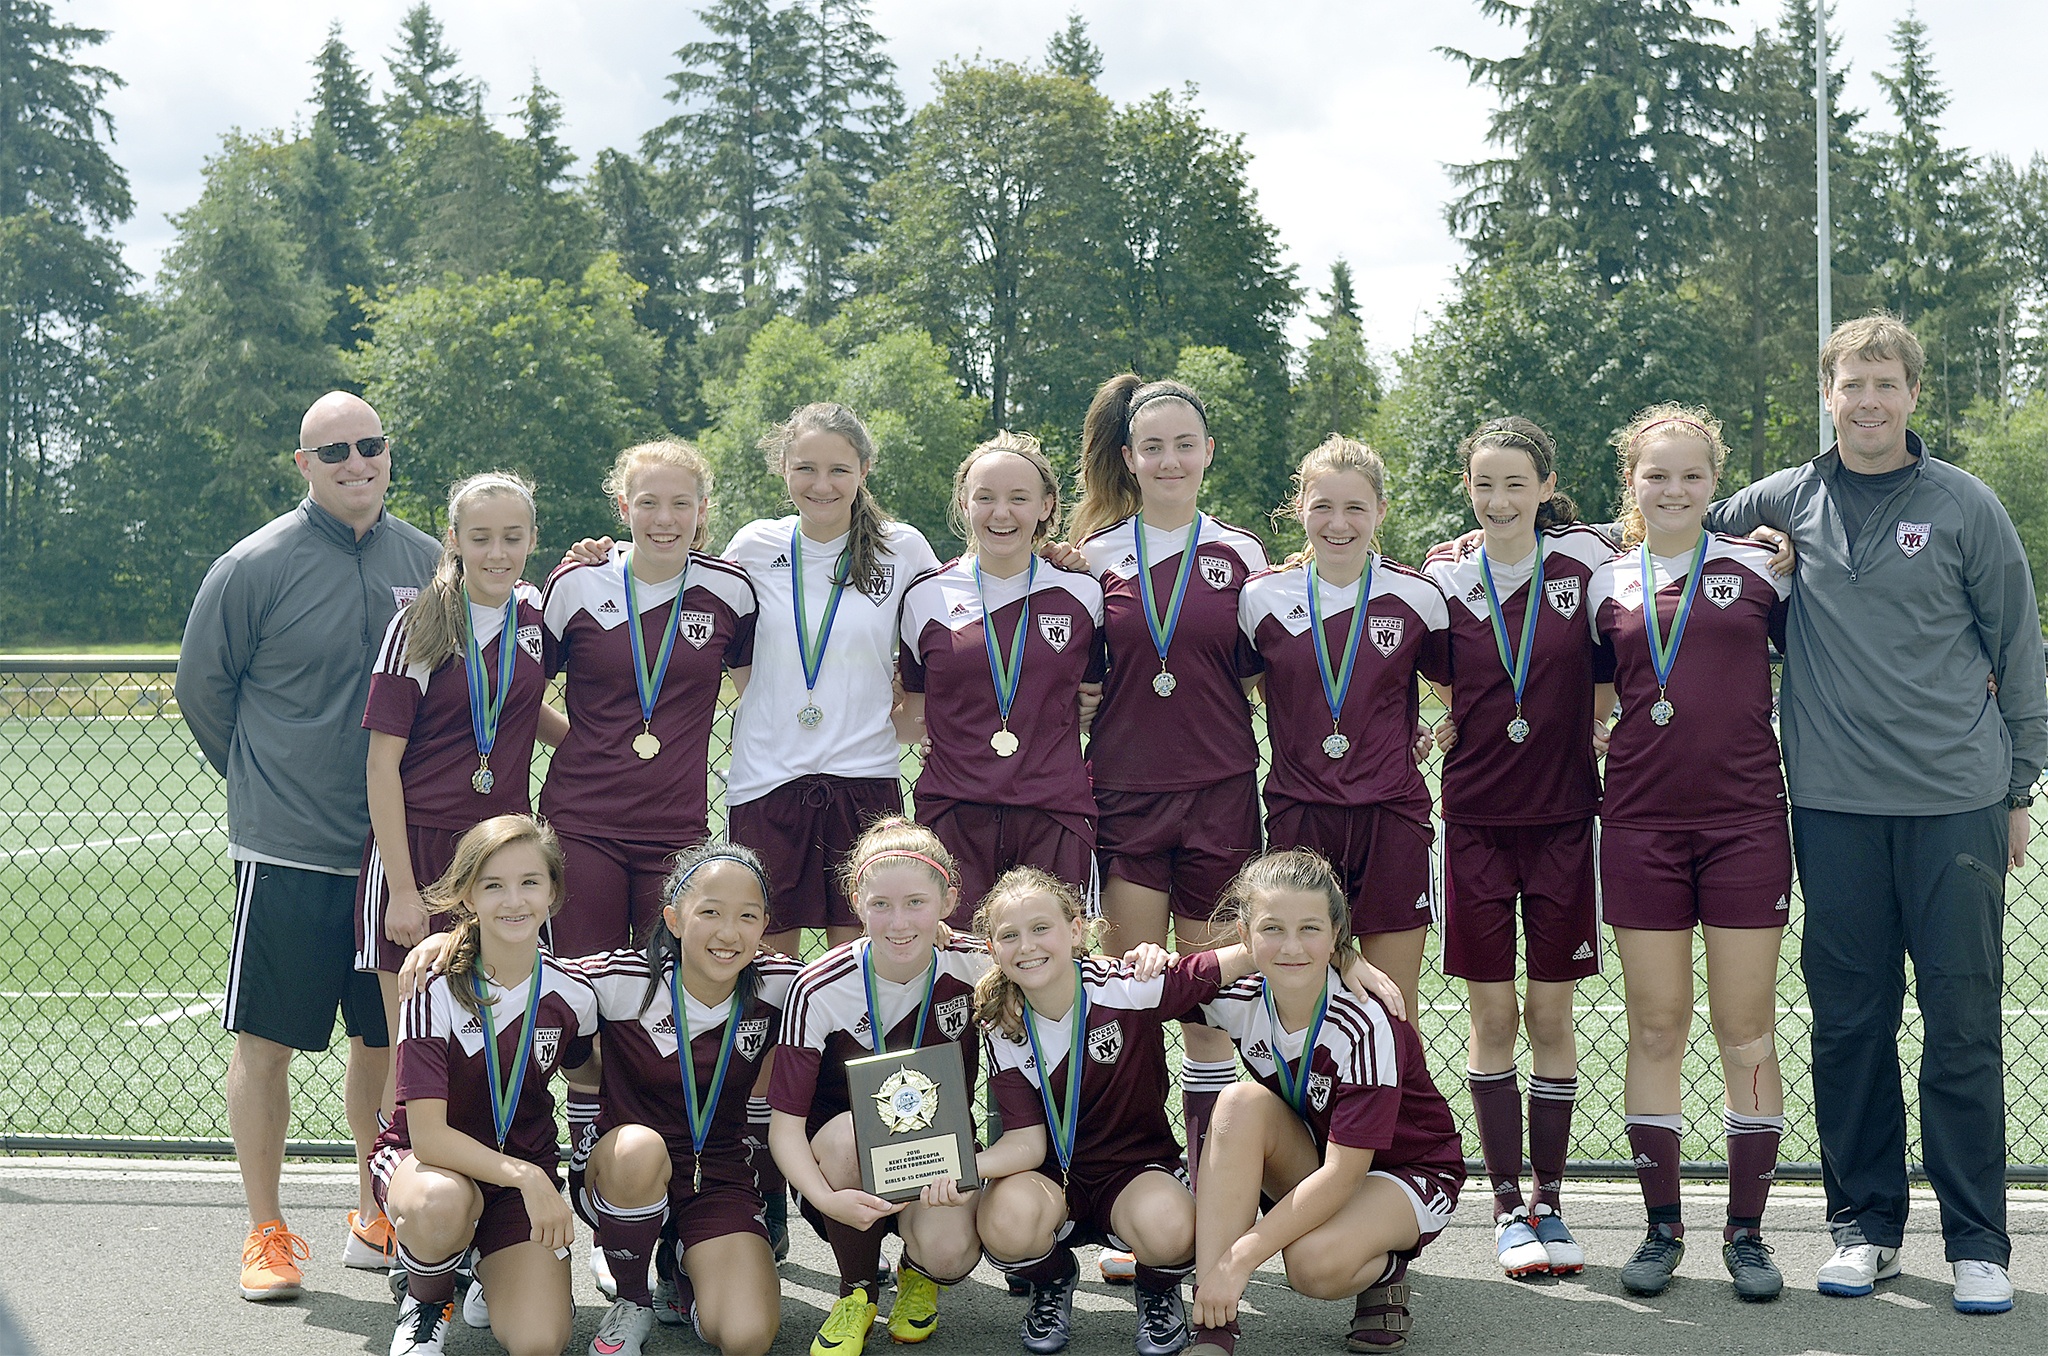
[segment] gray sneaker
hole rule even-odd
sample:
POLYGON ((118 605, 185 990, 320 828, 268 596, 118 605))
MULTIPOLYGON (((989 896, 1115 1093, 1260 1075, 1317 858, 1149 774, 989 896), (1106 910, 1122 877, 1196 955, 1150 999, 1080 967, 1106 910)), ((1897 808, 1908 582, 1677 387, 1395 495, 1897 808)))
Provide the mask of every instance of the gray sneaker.
POLYGON ((613 1303, 592 1339, 589 1349, 591 1356, 642 1356, 645 1340, 654 1328, 655 1318, 653 1310, 623 1297, 613 1303))

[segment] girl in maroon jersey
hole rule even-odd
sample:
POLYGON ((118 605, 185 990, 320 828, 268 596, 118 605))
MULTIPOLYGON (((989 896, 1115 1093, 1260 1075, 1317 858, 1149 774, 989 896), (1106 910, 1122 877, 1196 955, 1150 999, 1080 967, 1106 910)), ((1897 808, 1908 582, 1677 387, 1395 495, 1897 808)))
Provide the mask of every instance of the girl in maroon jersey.
POLYGON ((936 832, 959 865, 959 894, 969 902, 982 897, 1002 872, 1015 865, 1035 865, 1085 891, 1093 885, 1095 805, 1080 744, 1080 689, 1101 675, 1102 592, 1091 575, 1052 568, 1034 554, 1059 517, 1058 479, 1036 439, 1005 432, 977 447, 955 471, 953 524, 970 545, 968 554, 913 584, 903 597, 899 670, 905 697, 900 733, 907 740, 927 732, 931 741, 915 790, 917 818, 936 832))
POLYGON ((570 731, 550 764, 540 806, 561 837, 568 868, 568 898, 550 933, 556 954, 574 957, 627 947, 648 936, 661 908, 660 890, 672 855, 707 836, 707 749, 725 671, 750 665, 756 608, 753 588, 740 567, 698 551, 706 536, 712 484, 708 466, 695 449, 678 441, 639 444, 619 454, 604 484, 632 538, 599 564, 564 563, 548 580, 543 611, 565 679, 570 731))
POLYGON ((1528 419, 1512 417, 1487 422, 1460 444, 1463 484, 1482 532, 1432 549, 1424 567, 1449 602, 1449 664, 1437 691, 1449 709, 1436 734, 1447 755, 1442 775, 1444 835, 1444 970, 1467 981, 1470 1016, 1468 1080, 1483 1153, 1493 1188, 1497 1254, 1508 1275, 1581 1272, 1585 1254, 1558 1213, 1577 1079, 1573 1005, 1576 981, 1599 970, 1593 822, 1601 794, 1591 744, 1597 654, 1579 615, 1592 573, 1616 553, 1611 540, 1578 522, 1574 504, 1557 489, 1554 443, 1528 419), (1522 1196, 1523 1112, 1515 1067, 1516 1037, 1525 1021, 1534 1063, 1528 1102, 1528 1148, 1535 1188, 1531 1205, 1522 1196), (1527 958, 1526 1006, 1518 1012, 1515 943, 1518 898, 1527 958))
POLYGON ((601 1104, 584 1190, 572 1194, 608 1258, 619 1293, 592 1342, 597 1356, 637 1356, 657 1317, 670 1324, 693 1320, 702 1339, 728 1356, 757 1356, 771 1346, 779 1326, 779 1285, 765 1224, 748 1121, 749 1093, 765 1081, 797 962, 758 954, 767 918, 767 886, 757 858, 744 846, 713 840, 680 854, 664 888, 663 920, 642 952, 622 951, 587 959, 580 968, 595 989, 605 1042, 601 1104), (682 1248, 678 1277, 665 1264, 661 1296, 650 1289, 649 1264, 665 1234, 682 1248), (684 1085, 680 1050, 689 1050, 691 1086, 684 1085))
MULTIPOLYGON (((428 913, 420 889, 445 872, 462 832, 497 814, 528 812, 532 745, 559 743, 567 722, 543 701, 549 655, 536 592, 521 579, 538 530, 532 485, 514 474, 491 471, 462 480, 450 491, 441 565, 415 601, 392 618, 373 674, 363 724, 371 731, 366 779, 371 823, 358 889, 356 965, 379 975, 389 1030, 397 1031, 399 998, 396 976, 409 947, 452 920, 428 913)), ((388 1266, 389 1225, 381 1216, 372 1222, 353 1218, 345 1261, 368 1268, 388 1266)), ((395 1065, 387 1076, 382 1111, 387 1122, 395 1109, 395 1065)))
POLYGON ((979 1255, 972 1194, 963 1195, 951 1178, 928 1182, 918 1200, 894 1205, 862 1190, 849 1109, 846 1060, 884 1051, 959 1042, 969 1083, 978 1067, 971 1011, 973 986, 989 968, 988 954, 975 939, 946 935, 944 920, 957 907, 956 869, 944 844, 930 829, 898 817, 877 821, 857 841, 842 878, 865 933, 810 962, 792 986, 770 1083, 769 1149, 801 1201, 802 1212, 831 1247, 838 1267, 840 1298, 822 1326, 814 1350, 858 1356, 878 1309, 871 1296, 886 1233, 900 1232, 904 1249, 888 1331, 897 1342, 924 1342, 936 1329, 938 1291, 971 1273, 979 1255))
MULTIPOLYGON (((1215 450, 1198 393, 1175 381, 1144 382, 1128 372, 1103 383, 1091 403, 1084 426, 1080 500, 1069 523, 1078 559, 1103 586, 1108 670, 1087 748, 1098 809, 1098 846, 1103 878, 1101 908, 1119 947, 1152 942, 1192 954, 1212 945, 1208 920, 1226 884, 1262 844, 1256 780, 1257 749, 1243 683, 1258 667, 1236 631, 1236 607, 1242 584, 1269 563, 1258 537, 1198 511, 1198 495, 1215 450)), ((1225 1037, 1192 1022, 1183 1026, 1182 1105, 1191 1165, 1198 1161, 1202 1131, 1218 1090, 1235 1080, 1235 1060, 1225 1037)), ((1130 1259, 1104 1254, 1105 1279, 1129 1280, 1130 1259)))
MULTIPOLYGON (((1170 1356, 1188 1341, 1178 1282, 1192 1269, 1195 1207, 1181 1170, 1181 1149, 1168 1121, 1164 1023, 1191 1016, 1223 986, 1251 973, 1251 953, 1240 944, 1184 956, 1168 965, 1165 951, 1143 942, 1120 961, 1088 955, 1100 920, 1088 920, 1072 887, 1033 867, 1007 871, 976 913, 975 931, 988 942, 995 965, 976 986, 976 1016, 989 1029, 988 1054, 1004 1131, 976 1163, 987 1188, 976 1218, 986 1252, 999 1268, 1032 1287, 1022 1333, 1026 1350, 1043 1354, 1066 1346, 1077 1270, 1072 1250, 1091 1240, 1134 1251, 1138 1319, 1137 1350, 1144 1356, 1170 1356)), ((1368 983, 1399 993, 1386 978, 1361 961, 1345 981, 1363 998, 1368 983)))
POLYGON ((527 815, 503 815, 483 822, 462 837, 447 872, 424 893, 428 905, 458 913, 444 972, 406 1001, 397 1052, 400 1107, 371 1158, 380 1200, 392 1221, 408 1281, 390 1351, 393 1356, 440 1353, 450 1323, 455 1269, 469 1248, 478 1252, 477 1276, 493 1298, 489 1318, 497 1338, 513 1356, 554 1356, 571 1336, 573 1314, 567 1258, 575 1224, 559 1186, 554 1103, 546 1088, 556 1069, 586 1060, 597 1023, 592 989, 539 946, 541 930, 562 899, 563 857, 551 831, 527 815))
POLYGON ((1616 437, 1626 491, 1625 552, 1593 574, 1586 602, 1593 633, 1611 656, 1616 687, 1604 689, 1598 711, 1609 711, 1618 687, 1623 713, 1610 734, 1603 718, 1595 732, 1608 754, 1599 857, 1605 911, 1622 964, 1630 1033, 1625 1107, 1628 1134, 1648 1212, 1649 1232, 1620 1275, 1627 1289, 1646 1296, 1666 1289, 1684 1251, 1679 1189, 1682 1067, 1693 1015, 1693 928, 1704 932, 1710 1017, 1724 1072, 1729 1196, 1723 1255, 1738 1297, 1775 1299, 1783 1280, 1759 1234, 1783 1125, 1783 1092, 1774 1039, 1780 942, 1788 915, 1791 867, 1785 791, 1775 732, 1768 641, 1782 641, 1789 582, 1772 573, 1768 546, 1705 532, 1701 525, 1726 453, 1718 422, 1703 410, 1664 404, 1644 411, 1616 437))
POLYGON ((1220 1096, 1204 1154, 1197 1195, 1197 1281, 1192 1304, 1193 1356, 1226 1356, 1234 1350, 1238 1304, 1254 1270, 1279 1253, 1293 1289, 1316 1298, 1357 1297, 1348 1345, 1352 1351, 1398 1351, 1409 1329, 1407 1265, 1449 1221, 1465 1174, 1462 1148, 1449 1108, 1431 1081, 1416 1031, 1374 999, 1358 997, 1339 982, 1334 968, 1352 951, 1350 900, 1332 866, 1312 851, 1272 851, 1241 871, 1217 913, 1250 950, 1259 973, 1224 989, 1202 1009, 1203 1018, 1228 1033, 1257 1081, 1234 1084, 1220 1096))
POLYGON ((1302 459, 1288 512, 1302 524, 1308 539, 1302 553, 1246 583, 1239 598, 1239 629, 1263 662, 1265 674, 1246 683, 1263 689, 1272 759, 1265 786, 1268 840, 1273 848, 1309 847, 1336 865, 1351 901, 1350 927, 1368 959, 1400 983, 1408 1012, 1416 1011, 1420 966, 1431 913, 1429 795, 1414 755, 1419 671, 1441 673, 1449 619, 1444 597, 1427 577, 1383 557, 1374 549, 1376 533, 1388 510, 1385 467, 1377 453, 1360 443, 1334 434, 1302 459))

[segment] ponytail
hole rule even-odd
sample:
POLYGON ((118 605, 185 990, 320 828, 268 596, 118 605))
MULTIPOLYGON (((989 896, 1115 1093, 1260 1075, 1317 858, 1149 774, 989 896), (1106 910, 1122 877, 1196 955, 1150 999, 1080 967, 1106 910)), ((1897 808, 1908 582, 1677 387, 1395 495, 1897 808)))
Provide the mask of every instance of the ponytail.
POLYGON ((1148 383, 1128 371, 1104 382, 1093 397, 1084 420, 1082 461, 1078 479, 1080 496, 1067 531, 1076 543, 1139 512, 1143 498, 1137 481, 1123 457, 1130 442, 1131 422, 1140 409, 1156 400, 1175 399, 1191 407, 1208 433, 1207 411, 1197 393, 1178 381, 1164 380, 1148 383))
MULTIPOLYGON (((1302 459, 1293 478, 1293 490, 1288 501, 1276 508, 1270 516, 1276 524, 1288 519, 1304 522, 1308 486, 1321 475, 1342 472, 1355 472, 1364 476, 1381 502, 1387 500, 1387 473, 1383 460, 1377 452, 1363 442, 1333 433, 1302 459)), ((1313 542, 1305 542, 1301 550, 1289 556, 1278 568, 1291 569, 1304 566, 1314 559, 1313 542)), ((1368 549, 1379 551, 1378 537, 1376 533, 1368 549)))
MULTIPOLYGON (((1556 452, 1554 440, 1535 422, 1518 415, 1490 420, 1460 442, 1458 453, 1463 470, 1469 475, 1472 458, 1477 451, 1486 448, 1514 449, 1528 455, 1539 482, 1556 475, 1556 452)), ((1537 508, 1534 522, 1537 531, 1579 523, 1581 517, 1574 500, 1561 489, 1556 489, 1537 508)))
POLYGON ((853 448, 864 479, 852 503, 844 576, 834 575, 832 583, 845 584, 879 602, 887 591, 879 564, 887 551, 886 526, 892 521, 864 483, 876 464, 876 444, 866 425, 850 408, 833 402, 814 402, 794 410, 786 420, 774 426, 757 443, 772 474, 782 477, 790 450, 802 434, 815 431, 839 436, 853 448))

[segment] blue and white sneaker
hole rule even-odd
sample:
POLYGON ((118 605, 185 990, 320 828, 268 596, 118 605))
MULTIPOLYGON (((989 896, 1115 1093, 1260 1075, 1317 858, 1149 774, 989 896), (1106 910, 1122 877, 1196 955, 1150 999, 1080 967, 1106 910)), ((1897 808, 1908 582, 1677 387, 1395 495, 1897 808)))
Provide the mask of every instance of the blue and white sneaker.
POLYGON ((1518 1207, 1513 1213, 1496 1220, 1496 1247, 1499 1261, 1508 1277, 1520 1277, 1550 1272, 1549 1252, 1529 1224, 1527 1210, 1518 1207))
POLYGON ((1877 1281, 1895 1278, 1901 1271, 1900 1249, 1886 1248, 1867 1242, 1858 1226, 1853 1223, 1835 1232, 1836 1250, 1818 1270, 1816 1281, 1819 1293, 1839 1297, 1863 1297, 1871 1294, 1877 1281))
POLYGON ((1574 1237, 1562 1218, 1547 1203, 1535 1206, 1531 1216, 1533 1231, 1546 1250, 1550 1274, 1562 1276, 1582 1273, 1585 1266, 1585 1250, 1574 1237))

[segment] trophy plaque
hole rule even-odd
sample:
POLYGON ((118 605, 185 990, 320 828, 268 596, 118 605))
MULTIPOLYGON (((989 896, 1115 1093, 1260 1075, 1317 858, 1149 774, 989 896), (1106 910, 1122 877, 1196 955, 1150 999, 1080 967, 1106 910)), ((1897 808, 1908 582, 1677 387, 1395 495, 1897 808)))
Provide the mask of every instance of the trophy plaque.
POLYGON ((957 1180, 962 1190, 978 1189, 971 1094, 958 1041, 848 1060, 846 1065, 855 1139, 864 1190, 891 1203, 915 1199, 926 1182, 942 1176, 957 1180))

